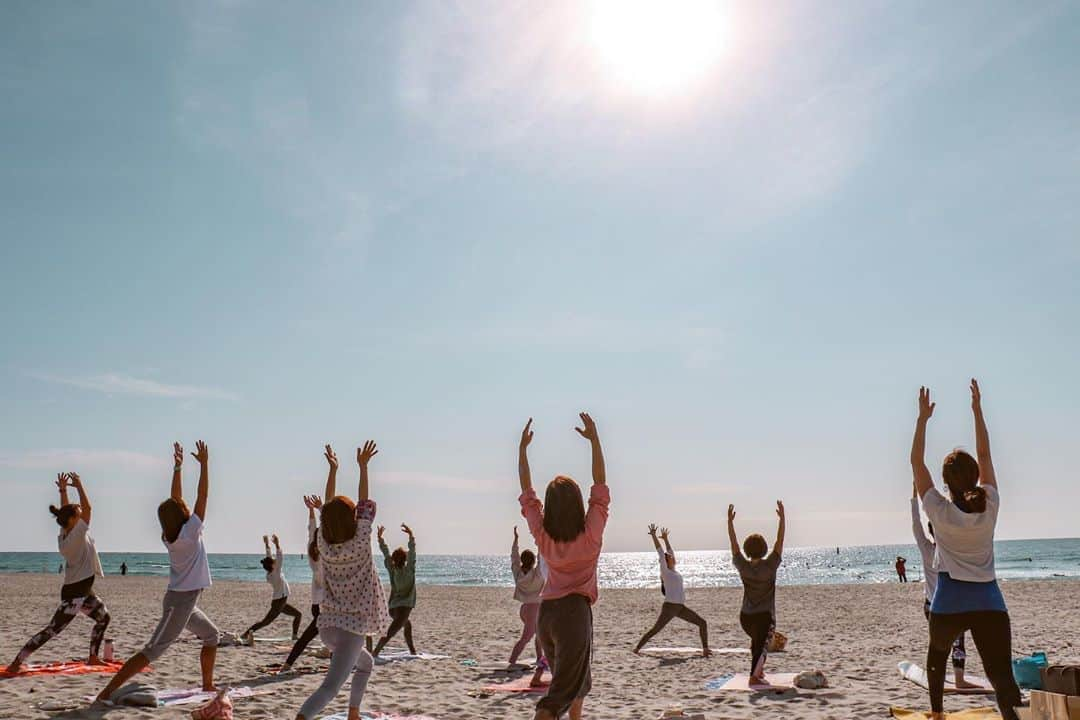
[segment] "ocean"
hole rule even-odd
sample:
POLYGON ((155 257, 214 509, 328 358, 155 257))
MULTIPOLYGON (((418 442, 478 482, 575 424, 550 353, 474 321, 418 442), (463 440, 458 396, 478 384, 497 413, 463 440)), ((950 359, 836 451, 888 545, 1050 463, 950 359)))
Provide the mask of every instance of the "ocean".
MULTIPOLYGON (((839 547, 821 547, 787 548, 779 574, 780 583, 795 585, 884 583, 897 581, 893 563, 898 554, 907 558, 908 580, 921 580, 921 562, 915 545, 884 545, 839 547)), ((1003 579, 1035 579, 1080 578, 1080 539, 1004 540, 995 544, 998 576, 1003 579)), ((419 555, 416 580, 421 584, 440 585, 509 587, 513 585, 508 555, 419 555)), ((638 588, 659 587, 657 560, 654 552, 603 553, 599 565, 599 585, 609 588, 638 588)), ((727 551, 677 551, 679 566, 687 587, 738 586, 739 581, 727 551)), ((262 554, 209 554, 213 578, 260 582, 266 577, 259 564, 262 554)), ((121 562, 126 562, 131 575, 168 576, 168 561, 165 553, 104 553, 100 555, 106 574, 118 574, 121 562)), ((0 552, 0 573, 56 573, 63 560, 56 552, 0 552)), ((286 555, 285 576, 291 582, 310 583, 310 570, 303 555, 286 555)), ((376 564, 382 572, 381 556, 376 564)))

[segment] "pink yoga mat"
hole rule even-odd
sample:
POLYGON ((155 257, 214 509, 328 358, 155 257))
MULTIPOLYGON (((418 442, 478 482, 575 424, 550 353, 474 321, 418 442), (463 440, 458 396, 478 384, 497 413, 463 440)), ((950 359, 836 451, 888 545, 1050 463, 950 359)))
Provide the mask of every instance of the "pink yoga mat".
POLYGON ((766 684, 750 684, 749 674, 736 674, 729 677, 711 681, 706 685, 709 690, 754 692, 783 692, 794 689, 794 680, 797 673, 765 673, 766 684))
POLYGON ((551 679, 551 674, 545 673, 541 678, 541 685, 533 687, 530 684, 532 676, 524 676, 505 683, 499 683, 483 687, 482 690, 486 692, 529 693, 545 693, 550 685, 551 679))

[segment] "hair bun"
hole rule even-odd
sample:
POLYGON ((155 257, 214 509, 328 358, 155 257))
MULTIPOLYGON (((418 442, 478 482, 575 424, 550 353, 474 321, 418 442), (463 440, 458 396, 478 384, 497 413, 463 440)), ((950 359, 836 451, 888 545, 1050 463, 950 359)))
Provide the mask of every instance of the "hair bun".
POLYGON ((984 512, 986 508, 986 491, 982 486, 978 486, 973 489, 966 491, 963 495, 965 503, 971 511, 978 513, 984 512))
POLYGON ((54 517, 58 517, 60 513, 60 509, 55 506, 50 504, 49 509, 50 513, 54 515, 54 517))

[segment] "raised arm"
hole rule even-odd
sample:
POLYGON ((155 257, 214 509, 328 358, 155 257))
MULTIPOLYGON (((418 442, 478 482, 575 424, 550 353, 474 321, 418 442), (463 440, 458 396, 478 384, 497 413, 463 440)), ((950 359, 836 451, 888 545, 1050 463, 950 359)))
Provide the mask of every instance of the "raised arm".
POLYGON ((596 425, 589 413, 579 413, 584 427, 580 428, 575 428, 579 434, 590 442, 592 453, 592 475, 594 484, 606 485, 606 476, 605 463, 596 425))
POLYGON ((990 451, 990 443, 989 436, 981 405, 981 392, 977 381, 974 377, 971 381, 972 407, 974 419, 976 439, 976 448, 980 479, 981 484, 997 488, 997 482, 990 451))
POLYGON ((174 467, 171 486, 170 497, 176 500, 183 500, 182 477, 182 464, 184 457, 183 447, 178 442, 174 442, 174 467))
POLYGON ((519 547, 519 539, 517 527, 515 525, 514 530, 513 540, 510 557, 511 563, 512 573, 516 581, 521 572, 520 554, 519 547))
POLYGON ((324 450, 324 454, 329 466, 327 479, 324 493, 324 497, 328 503, 336 497, 336 476, 338 468, 338 460, 331 446, 327 444, 324 450))
POLYGON ((384 539, 385 527, 380 525, 377 529, 377 535, 378 545, 383 555, 386 562, 389 563, 390 557, 390 551, 384 539))
POLYGON ((90 502, 80 477, 77 473, 72 472, 68 474, 70 483, 76 488, 79 496, 79 502, 81 509, 81 517, 88 526, 90 523, 92 510, 90 502))
POLYGON ((933 481, 925 462, 925 448, 927 424, 934 410, 936 403, 931 402, 930 390, 924 386, 920 388, 918 416, 914 434, 910 458, 916 489, 920 498, 933 488, 933 481))
POLYGON ((265 534, 263 537, 265 557, 269 558, 271 557, 269 537, 265 534))
POLYGON ((739 545, 734 525, 735 512, 734 505, 730 503, 728 510, 728 532, 731 551, 733 558, 742 558, 742 554, 739 545))
POLYGON ((532 418, 529 419, 522 432, 519 444, 519 479, 521 492, 524 493, 532 488, 531 473, 527 453, 527 448, 533 437, 533 431, 531 430, 532 418))
POLYGON ((208 473, 208 449, 205 443, 201 440, 196 442, 196 452, 192 454, 200 464, 200 474, 195 505, 194 512, 201 520, 205 521, 205 517, 208 497, 209 482, 208 473))
POLYGON ((69 478, 67 473, 58 473, 57 476, 56 485, 58 489, 60 498, 60 507, 70 504, 68 492, 68 486, 69 478))
POLYGON ((670 543, 669 536, 670 532, 668 528, 661 528, 660 534, 664 544, 666 553, 674 558, 675 554, 673 549, 670 543))
POLYGON ((777 500, 777 507, 776 511, 778 516, 778 529, 776 539, 773 547, 772 554, 778 557, 782 556, 786 525, 785 509, 782 501, 777 500))
POLYGON ((359 477, 358 502, 369 500, 369 482, 368 465, 370 461, 378 452, 375 441, 367 440, 362 447, 357 449, 357 460, 359 467, 359 477))
POLYGON ((648 527, 648 533, 651 538, 655 548, 658 552, 661 551, 661 547, 660 542, 657 536, 658 529, 656 524, 650 524, 648 527))
POLYGON ((284 557, 280 544, 278 536, 275 533, 272 537, 272 539, 275 549, 275 554, 276 568, 280 571, 283 569, 284 557))
POLYGON ((400 528, 408 535, 406 567, 415 567, 417 555, 416 552, 416 543, 414 534, 410 527, 403 523, 400 528))

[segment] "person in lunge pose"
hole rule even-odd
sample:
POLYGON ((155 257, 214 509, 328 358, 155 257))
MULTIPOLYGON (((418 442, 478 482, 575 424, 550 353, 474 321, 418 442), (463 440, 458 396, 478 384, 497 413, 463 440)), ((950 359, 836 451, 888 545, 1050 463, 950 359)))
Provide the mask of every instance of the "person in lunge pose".
POLYGON ((289 585, 283 576, 284 558, 276 533, 272 538, 275 549, 275 555, 271 556, 269 539, 264 534, 263 539, 266 556, 260 561, 266 574, 266 579, 272 589, 272 599, 270 607, 264 618, 251 626, 243 635, 244 639, 252 640, 256 631, 272 623, 279 615, 284 614, 292 617, 292 640, 297 640, 303 613, 288 603, 289 585))
POLYGON ((58 548, 65 561, 64 581, 60 592, 60 603, 48 625, 32 637, 22 648, 7 669, 7 673, 16 673, 29 656, 58 634, 80 613, 94 621, 90 640, 88 664, 100 665, 99 650, 111 618, 104 603, 92 590, 96 576, 104 576, 94 541, 89 533, 92 510, 88 495, 78 473, 58 473, 56 484, 59 491, 60 507, 49 505, 50 512, 61 529, 58 538, 58 548), (68 496, 68 485, 75 487, 79 496, 79 503, 70 503, 68 496))
POLYGON ((643 636, 633 651, 637 654, 645 644, 665 627, 673 618, 677 617, 698 627, 704 657, 708 657, 712 654, 708 646, 707 621, 685 605, 685 593, 682 575, 676 569, 676 557, 669 540, 669 530, 665 527, 659 532, 664 544, 663 549, 657 537, 657 526, 652 523, 649 527, 649 533, 659 557, 661 581, 664 600, 659 617, 653 626, 643 636))

